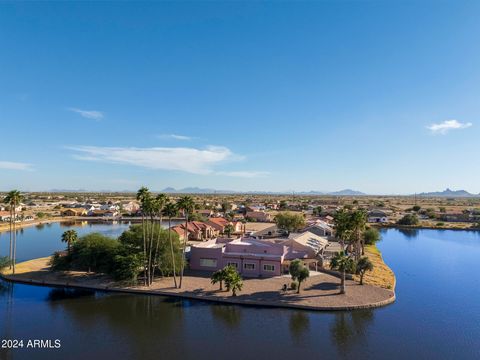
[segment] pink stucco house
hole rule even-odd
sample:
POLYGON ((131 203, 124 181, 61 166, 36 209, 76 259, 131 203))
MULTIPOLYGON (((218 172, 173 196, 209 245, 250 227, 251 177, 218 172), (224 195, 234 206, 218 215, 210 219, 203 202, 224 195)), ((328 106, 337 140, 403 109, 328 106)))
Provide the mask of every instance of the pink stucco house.
POLYGON ((299 259, 309 260, 316 265, 322 252, 328 244, 328 240, 308 232, 300 234, 293 234, 288 238, 284 238, 263 240, 251 238, 226 239, 222 238, 214 239, 192 246, 190 252, 190 266, 192 270, 215 271, 229 265, 234 266, 244 277, 265 277, 278 276, 287 271, 290 260, 299 259))

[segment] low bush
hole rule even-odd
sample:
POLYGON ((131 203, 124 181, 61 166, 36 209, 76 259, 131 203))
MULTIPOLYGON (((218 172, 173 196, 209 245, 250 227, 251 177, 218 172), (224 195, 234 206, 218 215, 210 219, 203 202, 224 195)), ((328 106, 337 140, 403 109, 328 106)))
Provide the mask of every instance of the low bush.
POLYGON ((380 239, 380 235, 379 231, 375 228, 370 227, 366 229, 364 233, 364 240, 366 245, 372 245, 376 243, 380 239))
POLYGON ((8 257, 0 257, 0 273, 10 265, 10 261, 8 257))
POLYGON ((419 220, 416 214, 407 214, 401 218, 402 219, 398 220, 397 224, 402 225, 408 225, 410 226, 419 224, 419 220))
POLYGON ((293 290, 297 290, 298 286, 298 283, 296 281, 292 281, 290 285, 290 289, 293 290))
POLYGON ((51 258, 49 264, 50 265, 52 270, 57 271, 66 271, 70 269, 71 256, 65 255, 61 252, 55 252, 53 256, 51 258))

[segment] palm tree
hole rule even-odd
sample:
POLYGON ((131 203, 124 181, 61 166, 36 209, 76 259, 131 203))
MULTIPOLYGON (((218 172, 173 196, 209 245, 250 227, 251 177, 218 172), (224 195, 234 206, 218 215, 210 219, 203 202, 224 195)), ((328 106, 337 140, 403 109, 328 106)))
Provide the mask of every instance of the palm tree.
POLYGON ((61 241, 67 243, 68 250, 68 254, 70 254, 71 244, 72 244, 78 240, 78 235, 76 231, 74 230, 66 230, 62 235, 61 241))
POLYGON ((306 267, 302 267, 298 273, 297 277, 298 285, 297 290, 297 294, 301 293, 300 292, 301 283, 306 280, 309 276, 309 269, 306 267))
POLYGON ((350 224, 354 242, 355 246, 355 257, 357 262, 364 253, 364 233, 366 228, 367 218, 367 214, 365 210, 361 209, 352 212, 350 216, 350 224))
POLYGON ((356 267, 356 274, 361 276, 360 277, 360 285, 363 285, 363 280, 364 276, 367 271, 372 271, 374 267, 372 262, 370 261, 368 257, 363 257, 357 262, 356 267))
POLYGON ((180 272, 180 277, 179 288, 183 287, 182 286, 183 277, 185 264, 185 255, 188 236, 188 220, 189 214, 193 213, 194 206, 194 202, 191 196, 184 196, 179 199, 177 206, 178 205, 179 210, 183 210, 185 217, 185 223, 184 236, 182 256, 182 260, 180 272))
MULTIPOLYGON (((9 253, 8 257, 9 265, 9 269, 13 268, 12 267, 12 260, 13 240, 13 213, 12 206, 9 205, 9 210, 10 214, 9 221, 9 253)), ((8 196, 8 194, 2 201, 6 204, 10 204, 10 200, 8 196)))
POLYGON ((344 295, 346 291, 345 282, 346 272, 348 271, 352 272, 354 270, 355 264, 354 260, 350 257, 346 255, 344 251, 336 253, 330 262, 330 268, 341 272, 341 278, 340 293, 344 295))
POLYGON ((226 216, 227 211, 230 209, 230 204, 228 202, 224 201, 225 202, 222 202, 221 207, 221 211, 223 214, 225 218, 226 216))
POLYGON ((222 291, 223 289, 223 283, 226 278, 228 274, 227 268, 225 266, 225 268, 218 270, 213 273, 211 277, 211 281, 212 285, 219 283, 219 290, 222 291))
POLYGON ((349 242, 352 235, 350 227, 350 217, 349 212, 344 209, 341 209, 336 212, 334 216, 335 234, 336 238, 339 240, 342 250, 345 250, 345 244, 349 242))
POLYGON ((227 224, 225 227, 223 232, 228 236, 229 239, 231 235, 235 230, 232 224, 227 224))
POLYGON ((232 291, 232 296, 236 296, 237 295, 237 291, 241 291, 241 290, 243 286, 243 280, 239 273, 237 272, 235 268, 233 268, 233 271, 228 271, 225 280, 225 284, 228 291, 232 291))
MULTIPOLYGON (((158 254, 162 227, 163 215, 163 210, 165 205, 168 201, 168 197, 164 194, 158 194, 153 202, 153 207, 154 215, 158 217, 159 221, 158 222, 158 229, 155 250, 152 260, 152 249, 150 249, 149 262, 152 267, 150 279, 150 284, 153 283, 153 279, 155 274, 155 270, 158 266, 158 254)), ((153 238, 153 231, 152 236, 153 238)))
POLYGON ((175 258, 172 238, 171 235, 172 230, 171 229, 171 220, 172 218, 177 216, 178 214, 178 209, 176 204, 171 202, 169 202, 164 206, 163 211, 163 215, 168 217, 169 224, 168 227, 168 239, 170 244, 173 273, 174 283, 176 289, 177 287, 176 271, 175 264, 175 258))
POLYGON ((142 222, 143 241, 144 269, 144 285, 148 284, 147 283, 147 269, 145 265, 146 259, 146 237, 145 216, 146 208, 145 208, 147 200, 150 196, 149 189, 143 186, 137 192, 137 197, 136 195, 137 200, 141 202, 142 222))
POLYGON ((20 203, 23 197, 18 190, 11 190, 7 195, 3 201, 10 206, 10 255, 11 266, 13 274, 15 274, 16 245, 16 208, 20 203), (13 241, 11 240, 13 235, 13 241))

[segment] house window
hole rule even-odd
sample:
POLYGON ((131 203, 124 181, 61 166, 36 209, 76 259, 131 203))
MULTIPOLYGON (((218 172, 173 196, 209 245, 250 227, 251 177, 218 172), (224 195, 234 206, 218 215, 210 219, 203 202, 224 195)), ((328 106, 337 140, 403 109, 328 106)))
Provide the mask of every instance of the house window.
POLYGON ((227 266, 233 266, 234 268, 238 268, 238 263, 234 262, 229 262, 228 261, 227 266))
POLYGON ((200 261, 200 266, 205 267, 217 267, 217 260, 215 259, 211 259, 201 258, 200 261))
POLYGON ((263 270, 266 271, 272 272, 275 271, 275 266, 273 265, 268 264, 264 264, 263 266, 263 270))
POLYGON ((254 270, 255 268, 255 264, 253 263, 244 263, 244 269, 247 270, 254 270))

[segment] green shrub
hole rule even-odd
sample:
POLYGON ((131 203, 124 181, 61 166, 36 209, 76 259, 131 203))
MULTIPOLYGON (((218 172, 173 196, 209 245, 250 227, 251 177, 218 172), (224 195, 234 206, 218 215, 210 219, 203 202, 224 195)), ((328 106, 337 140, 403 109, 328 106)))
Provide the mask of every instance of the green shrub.
POLYGON ((372 245, 376 243, 380 239, 380 235, 379 231, 375 228, 370 227, 365 230, 364 235, 365 244, 370 245, 372 245))
POLYGON ((37 218, 40 219, 47 217, 47 214, 43 212, 37 212, 36 215, 37 218))
POLYGON ((290 289, 293 290, 297 290, 298 284, 296 281, 292 281, 290 285, 290 289))
POLYGON ((446 224, 443 222, 440 222, 436 223, 436 226, 443 226, 446 224))
POLYGON ((416 214, 407 214, 401 218, 397 223, 400 225, 417 225, 419 224, 419 220, 416 214))
POLYGON ((71 264, 71 268, 91 272, 110 273, 113 269, 114 259, 117 254, 117 250, 119 250, 120 244, 117 240, 98 233, 93 233, 82 237, 73 245, 71 253, 72 259, 71 264))
POLYGON ((142 269, 142 259, 139 255, 131 254, 129 255, 116 255, 114 258, 114 262, 111 274, 115 280, 127 280, 133 283, 136 283, 138 275, 142 269))
POLYGON ((6 257, 0 257, 0 273, 10 265, 10 261, 8 257, 4 256, 6 257))
POLYGON ((53 256, 51 258, 49 264, 50 265, 52 270, 55 271, 65 271, 70 269, 71 257, 72 256, 62 254, 61 252, 55 252, 53 256))

